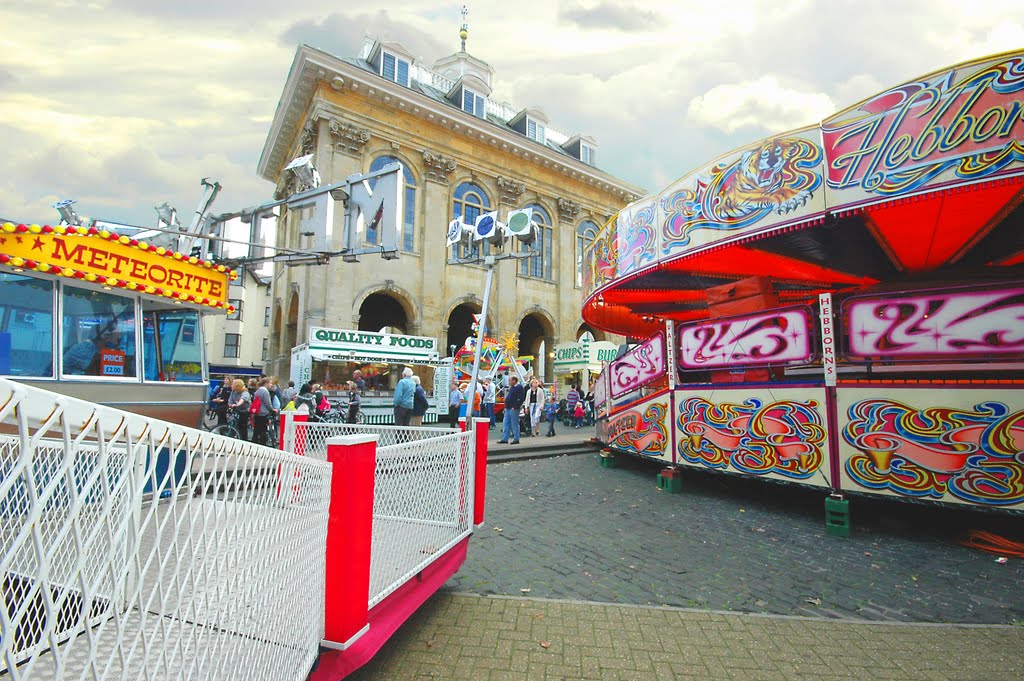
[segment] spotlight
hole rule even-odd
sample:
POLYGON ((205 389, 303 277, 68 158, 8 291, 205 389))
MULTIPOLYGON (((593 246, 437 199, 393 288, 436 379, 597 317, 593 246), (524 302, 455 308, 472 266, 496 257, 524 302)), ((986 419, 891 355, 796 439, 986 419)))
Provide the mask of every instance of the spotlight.
POLYGON ((294 174, 300 185, 305 189, 314 189, 320 186, 321 182, 320 176, 312 161, 313 154, 310 154, 296 158, 285 167, 285 171, 291 170, 294 174))
POLYGON ((61 217, 61 223, 66 225, 75 226, 81 226, 82 220, 77 214, 73 207, 77 200, 67 199, 53 204, 53 207, 57 209, 61 217))
POLYGON ((181 226, 177 216, 177 210, 167 200, 165 202, 154 207, 157 213, 159 221, 168 226, 181 226))

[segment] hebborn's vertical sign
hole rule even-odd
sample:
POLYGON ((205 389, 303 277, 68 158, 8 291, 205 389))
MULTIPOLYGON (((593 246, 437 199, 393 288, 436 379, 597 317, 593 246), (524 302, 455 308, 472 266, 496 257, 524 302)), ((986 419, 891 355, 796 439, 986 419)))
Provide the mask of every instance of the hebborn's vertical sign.
POLYGON ((823 293, 819 295, 822 348, 822 363, 825 382, 825 386, 834 387, 836 382, 835 339, 833 317, 832 293, 823 293))

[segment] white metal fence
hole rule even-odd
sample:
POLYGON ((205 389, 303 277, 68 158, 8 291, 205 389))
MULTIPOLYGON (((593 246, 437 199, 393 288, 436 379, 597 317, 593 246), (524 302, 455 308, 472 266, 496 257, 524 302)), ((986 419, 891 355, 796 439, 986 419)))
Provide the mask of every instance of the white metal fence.
POLYGON ((475 434, 444 428, 316 423, 294 423, 294 429, 286 427, 286 441, 293 437, 297 448, 308 456, 325 459, 327 438, 357 434, 375 434, 379 436, 375 477, 369 606, 374 606, 472 532, 475 462, 475 434))
POLYGON ((0 660, 0 677, 16 679, 140 679, 145 678, 304 679, 314 661, 323 632, 324 551, 329 503, 330 464, 122 412, 0 379, 0 660), (301 487, 289 483, 301 476, 301 487))

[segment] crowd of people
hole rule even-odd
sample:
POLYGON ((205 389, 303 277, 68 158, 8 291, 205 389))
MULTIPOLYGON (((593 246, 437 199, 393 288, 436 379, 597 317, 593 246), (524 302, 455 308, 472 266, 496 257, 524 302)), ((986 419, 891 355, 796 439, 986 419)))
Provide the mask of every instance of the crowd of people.
MULTIPOLYGON (((516 375, 503 375, 482 378, 470 399, 467 383, 453 382, 449 396, 449 424, 457 429, 464 405, 472 404, 468 411, 474 417, 488 418, 492 431, 497 425, 495 406, 499 398, 504 397, 504 410, 500 443, 519 444, 522 426, 528 434, 539 438, 542 422, 548 422, 546 437, 555 436, 555 422, 566 413, 575 428, 582 428, 585 416, 593 414, 593 390, 584 394, 580 385, 572 385, 566 395, 564 412, 553 391, 547 389, 539 379, 531 376, 524 386, 516 375)), ((277 377, 260 376, 249 378, 247 383, 239 378, 226 377, 210 399, 211 409, 217 414, 217 425, 231 425, 240 438, 267 445, 270 422, 283 410, 305 410, 311 421, 322 421, 334 408, 327 399, 320 383, 308 382, 297 388, 292 380, 283 389, 277 377)), ((393 404, 395 424, 401 426, 420 426, 430 406, 429 399, 420 379, 410 367, 405 367, 394 391, 393 404)), ((361 395, 367 384, 357 369, 344 385, 348 404, 343 407, 343 422, 360 423, 361 395)))
MULTIPOLYGON (((472 398, 472 417, 489 418, 491 430, 496 427, 495 405, 499 397, 504 397, 504 411, 502 419, 502 435, 498 442, 504 444, 519 444, 523 426, 528 429, 527 434, 539 438, 542 422, 548 422, 546 437, 555 437, 555 423, 561 414, 561 407, 554 392, 544 387, 543 383, 537 378, 529 378, 528 386, 521 384, 517 376, 502 375, 498 380, 488 377, 481 379, 472 398)), ((572 428, 582 428, 587 415, 593 415, 594 397, 592 389, 584 394, 580 385, 571 385, 565 399, 565 408, 572 421, 572 428)), ((452 382, 449 398, 449 423, 458 428, 460 415, 470 400, 468 383, 452 382)))

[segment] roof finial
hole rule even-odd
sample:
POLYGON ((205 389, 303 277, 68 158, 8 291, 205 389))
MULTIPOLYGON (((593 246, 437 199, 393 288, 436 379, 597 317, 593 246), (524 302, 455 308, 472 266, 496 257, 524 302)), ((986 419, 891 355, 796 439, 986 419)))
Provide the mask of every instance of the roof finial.
POLYGON ((467 19, 468 15, 468 9, 466 5, 463 5, 461 10, 462 22, 459 33, 461 40, 461 51, 466 52, 466 42, 468 35, 468 23, 467 19))

